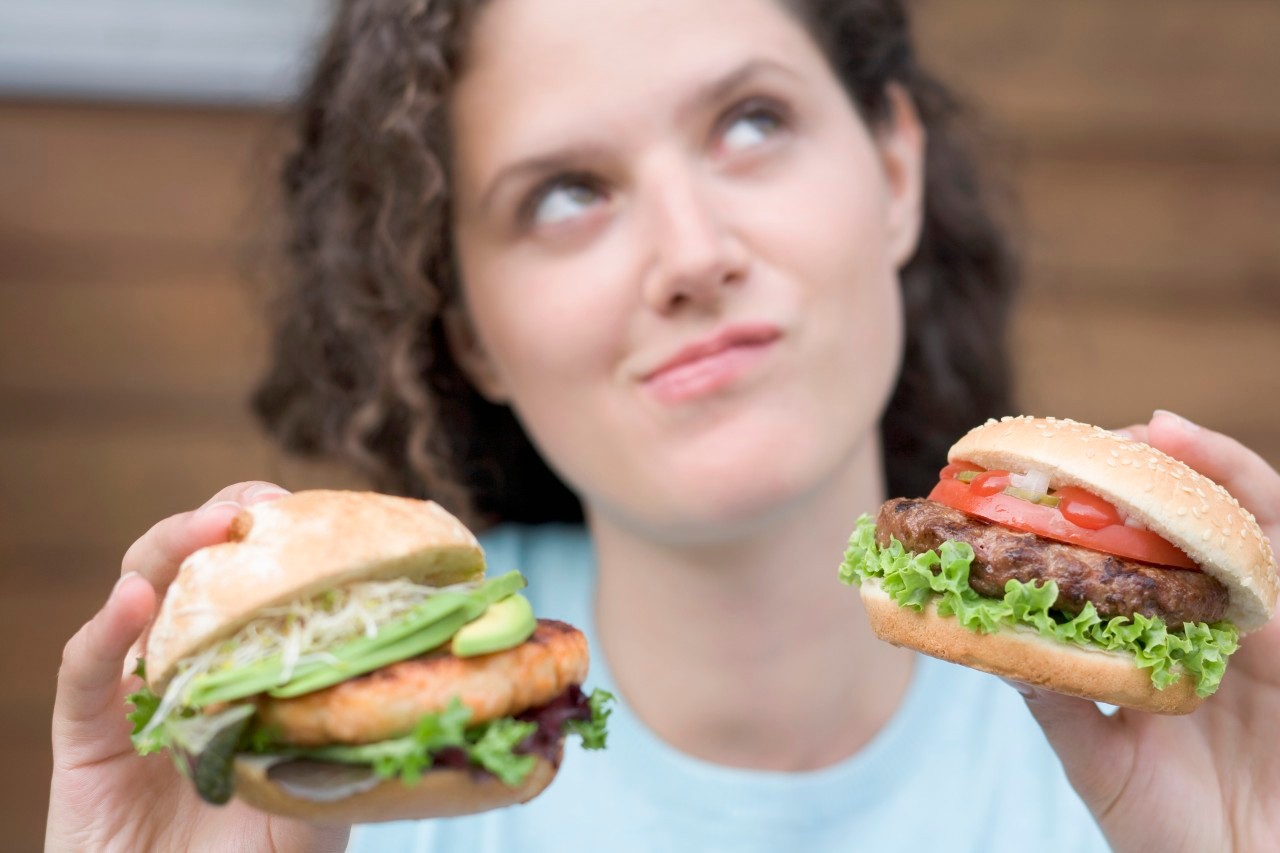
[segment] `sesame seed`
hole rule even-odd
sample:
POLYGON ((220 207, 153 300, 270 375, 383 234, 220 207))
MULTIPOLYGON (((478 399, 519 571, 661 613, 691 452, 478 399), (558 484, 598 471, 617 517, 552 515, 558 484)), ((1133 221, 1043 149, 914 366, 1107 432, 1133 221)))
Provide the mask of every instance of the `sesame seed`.
POLYGON ((1202 535, 1202 541, 1208 541, 1211 537, 1211 531, 1205 530, 1202 535))
POLYGON ((1108 466, 1113 468, 1118 466, 1114 458, 1108 458, 1106 461, 1108 466))

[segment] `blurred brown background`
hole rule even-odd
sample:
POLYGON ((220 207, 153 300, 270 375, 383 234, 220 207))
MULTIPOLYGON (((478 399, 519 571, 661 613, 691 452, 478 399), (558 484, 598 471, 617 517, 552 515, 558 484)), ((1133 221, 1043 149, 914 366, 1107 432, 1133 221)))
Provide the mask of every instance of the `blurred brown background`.
MULTIPOLYGON (((261 359, 262 337, 245 241, 265 243, 279 114, 268 108, 139 104, 11 97, 0 103, 0 603, 7 641, 0 653, 0 721, 8 751, 0 784, 0 848, 37 849, 42 842, 50 767, 48 724, 61 646, 107 595, 126 546, 158 518, 198 504, 221 486, 241 479, 270 478, 291 486, 354 482, 341 474, 284 460, 254 431, 243 401, 261 359)), ((1053 4, 990 0, 934 0, 917 5, 924 56, 984 112, 1003 143, 991 151, 1020 196, 1029 285, 1017 318, 1016 349, 1024 410, 1117 426, 1145 419, 1154 407, 1167 407, 1239 438, 1280 464, 1280 96, 1280 4, 1266 0, 1085 0, 1053 4)))

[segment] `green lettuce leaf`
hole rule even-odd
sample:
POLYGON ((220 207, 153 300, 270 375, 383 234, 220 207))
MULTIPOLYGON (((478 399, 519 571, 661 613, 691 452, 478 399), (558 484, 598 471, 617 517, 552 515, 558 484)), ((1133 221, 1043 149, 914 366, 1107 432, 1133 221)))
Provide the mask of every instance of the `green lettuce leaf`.
POLYGON ((1079 646, 1131 654, 1139 667, 1148 670, 1153 684, 1162 690, 1187 673, 1195 680, 1197 694, 1203 698, 1215 692, 1224 674, 1228 657, 1238 649, 1238 631, 1232 623, 1188 623, 1177 631, 1170 631, 1162 619, 1141 614, 1102 621, 1091 603, 1073 618, 1050 611, 1059 593, 1053 581, 1040 585, 1009 580, 1002 599, 982 597, 969 586, 968 577, 974 554, 968 543, 947 541, 937 550, 914 555, 893 538, 885 549, 876 544, 874 521, 863 514, 852 533, 839 570, 840 581, 855 586, 873 578, 898 605, 919 610, 932 601, 940 614, 957 618, 967 629, 988 634, 1002 627, 1029 626, 1045 637, 1079 646))
POLYGON ((168 745, 168 737, 164 726, 159 726, 144 734, 144 730, 155 714, 161 702, 161 698, 152 692, 146 682, 145 661, 139 657, 133 674, 143 679, 138 691, 126 695, 125 701, 134 708, 125 715, 132 724, 131 739, 138 754, 145 755, 161 750, 168 745))
POLYGON ((470 745, 467 728, 472 712, 455 697, 443 712, 424 716, 410 734, 369 744, 357 745, 335 745, 311 748, 280 750, 283 754, 339 763, 371 765, 380 778, 399 778, 408 785, 415 784, 432 765, 434 755, 445 748, 456 747, 467 749, 470 745))
POLYGON ((536 724, 507 717, 468 727, 471 711, 455 697, 443 712, 424 716, 411 734, 365 745, 340 745, 281 751, 292 756, 348 764, 370 765, 380 778, 397 778, 409 785, 416 784, 433 765, 435 755, 446 748, 455 747, 462 750, 470 763, 488 770, 506 784, 513 787, 523 782, 536 764, 535 756, 514 753, 515 748, 536 729, 536 724))
MULTIPOLYGON (((380 778, 398 778, 407 784, 414 785, 433 764, 435 755, 449 747, 461 748, 470 763, 486 770, 511 787, 521 784, 536 765, 535 756, 517 753, 516 748, 537 729, 535 723, 508 717, 470 726, 471 711, 455 697, 444 712, 424 716, 413 732, 405 736, 363 745, 339 745, 309 748, 281 748, 273 751, 292 757, 371 766, 380 778)), ((585 749, 599 749, 605 746, 607 718, 612 711, 607 705, 615 699, 608 691, 594 690, 588 699, 592 714, 591 721, 572 721, 564 724, 563 733, 581 735, 585 749)))
POLYGON ((536 756, 516 754, 514 748, 537 729, 537 724, 508 717, 494 720, 482 727, 479 737, 467 749, 469 760, 496 776, 505 784, 513 787, 523 782, 536 764, 536 756))
POLYGON ((563 729, 565 734, 576 734, 580 736, 583 749, 605 749, 607 738, 606 720, 613 713, 609 705, 615 701, 613 694, 601 689, 594 689, 587 699, 591 712, 590 721, 576 720, 567 722, 563 729))

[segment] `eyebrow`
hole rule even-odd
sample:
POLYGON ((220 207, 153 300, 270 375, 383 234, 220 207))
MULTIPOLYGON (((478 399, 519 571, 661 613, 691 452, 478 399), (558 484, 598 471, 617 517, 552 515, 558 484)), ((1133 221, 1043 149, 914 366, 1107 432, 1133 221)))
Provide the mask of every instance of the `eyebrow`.
MULTIPOLYGON (((590 160, 603 159, 607 146, 597 143, 571 145, 522 159, 501 169, 483 193, 480 202, 480 210, 489 210, 503 185, 524 175, 553 173, 590 160)), ((759 76, 769 73, 777 73, 794 78, 798 75, 782 64, 768 59, 752 59, 724 75, 701 86, 677 107, 676 115, 683 118, 704 105, 724 100, 735 91, 759 76)))
POLYGON ((758 58, 749 61, 726 74, 701 86, 677 108, 677 115, 683 117, 695 111, 699 107, 726 99, 737 90, 757 77, 772 73, 778 73, 794 79, 798 76, 795 71, 782 64, 770 59, 758 58))

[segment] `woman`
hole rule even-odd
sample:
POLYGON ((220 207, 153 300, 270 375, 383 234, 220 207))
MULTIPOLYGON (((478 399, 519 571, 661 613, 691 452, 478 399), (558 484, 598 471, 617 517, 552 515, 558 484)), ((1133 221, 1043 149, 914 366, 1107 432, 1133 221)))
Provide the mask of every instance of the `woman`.
MULTIPOLYGON (((834 564, 854 519, 891 493, 919 494, 936 474, 942 448, 967 427, 1007 408, 1001 337, 1009 269, 947 124, 946 99, 916 68, 899 4, 890 0, 500 0, 412 4, 365 0, 345 5, 303 106, 302 141, 287 174, 298 278, 283 301, 274 370, 256 399, 260 413, 290 447, 361 460, 387 489, 429 495, 485 521, 576 523, 497 526, 485 540, 494 569, 523 568, 538 611, 582 624, 594 643, 593 681, 622 695, 607 753, 569 756, 555 785, 530 805, 464 820, 358 829, 358 849, 1102 849, 1272 849, 1280 838, 1280 760, 1255 726, 1280 714, 1280 625, 1249 638, 1218 695, 1191 719, 1099 714, 1090 702, 1015 693, 992 679, 879 643, 869 632, 856 597, 834 583, 834 564)), ((261 483, 229 486, 199 510, 165 519, 130 548, 108 604, 68 645, 55 709, 50 848, 341 849, 347 834, 199 803, 164 760, 133 756, 121 707, 123 661, 184 554, 222 538, 237 507, 282 493, 261 483)), ((1273 539, 1280 531, 1280 475, 1232 440, 1161 413, 1132 432, 1220 480, 1254 510, 1273 539)))

